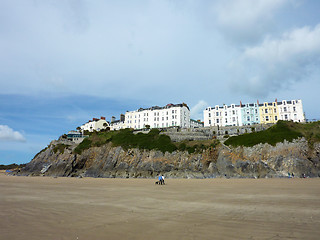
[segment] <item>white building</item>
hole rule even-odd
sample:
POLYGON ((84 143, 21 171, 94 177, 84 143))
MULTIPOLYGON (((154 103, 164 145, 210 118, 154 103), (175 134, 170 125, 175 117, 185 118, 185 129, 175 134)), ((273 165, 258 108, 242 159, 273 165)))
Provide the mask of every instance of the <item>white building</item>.
POLYGON ((190 119, 190 128, 200 128, 204 127, 204 123, 199 120, 190 119))
POLYGON ((105 117, 101 117, 100 119, 96 118, 94 118, 81 126, 80 127, 82 131, 87 131, 85 130, 92 132, 95 130, 95 131, 99 131, 108 127, 110 127, 110 125, 105 119, 105 117))
POLYGON ((305 122, 305 118, 303 110, 302 101, 300 100, 294 100, 288 101, 284 100, 282 101, 277 103, 279 118, 281 120, 291 120, 295 122, 305 122))
POLYGON ((188 106, 184 103, 181 104, 167 104, 166 106, 162 107, 155 106, 150 108, 145 109, 141 108, 135 111, 126 112, 125 117, 125 128, 142 129, 147 127, 154 128, 164 128, 174 126, 178 126, 182 128, 190 128, 190 111, 188 106))
POLYGON ((204 110, 204 125, 205 127, 210 126, 222 126, 220 127, 229 126, 242 126, 241 110, 240 105, 231 104, 230 106, 224 105, 221 108, 218 104, 214 107, 209 107, 204 110))
POLYGON ((79 144, 80 143, 84 140, 84 138, 88 137, 88 135, 83 135, 81 132, 77 131, 69 131, 67 135, 67 138, 68 140, 79 144))
POLYGON ((126 128, 125 119, 125 115, 123 114, 120 115, 120 120, 116 120, 114 116, 112 116, 110 124, 110 130, 115 131, 113 130, 118 130, 126 128))

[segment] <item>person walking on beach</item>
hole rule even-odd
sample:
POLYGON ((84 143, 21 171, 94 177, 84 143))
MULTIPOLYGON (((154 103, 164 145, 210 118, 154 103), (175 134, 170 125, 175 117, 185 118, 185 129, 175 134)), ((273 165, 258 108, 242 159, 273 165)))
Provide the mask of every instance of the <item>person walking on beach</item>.
POLYGON ((158 181, 161 186, 162 184, 162 175, 160 174, 158 178, 158 181))
POLYGON ((161 176, 162 180, 162 184, 166 184, 164 182, 164 176, 163 175, 161 176))

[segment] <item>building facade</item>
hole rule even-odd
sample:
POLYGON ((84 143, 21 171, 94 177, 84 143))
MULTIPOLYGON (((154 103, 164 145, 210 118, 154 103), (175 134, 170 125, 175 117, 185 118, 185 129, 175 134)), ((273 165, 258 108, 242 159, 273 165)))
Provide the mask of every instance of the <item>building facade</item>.
POLYGON ((162 107, 155 106, 150 108, 145 109, 141 108, 135 111, 129 111, 125 113, 125 127, 128 128, 139 129, 148 128, 163 128, 177 126, 183 128, 190 128, 190 109, 186 104, 182 103, 183 104, 167 104, 166 106, 162 107))
POLYGON ((204 123, 199 120, 190 119, 190 128, 200 128, 204 127, 204 123))
POLYGON ((94 118, 81 126, 80 125, 81 131, 88 131, 92 132, 95 131, 99 131, 108 127, 110 127, 110 125, 105 119, 105 117, 101 117, 100 119, 96 118, 94 118))
POLYGON ((278 102, 278 107, 279 119, 282 120, 291 120, 295 122, 304 122, 306 121, 305 118, 302 105, 302 100, 293 100, 289 101, 283 100, 282 102, 278 102))
POLYGON ((204 126, 222 126, 220 127, 229 126, 242 126, 241 111, 240 105, 231 104, 230 106, 224 105, 221 108, 218 104, 214 107, 209 107, 204 110, 204 126))
POLYGON ((262 124, 267 124, 272 123, 272 124, 276 123, 279 119, 277 103, 277 101, 269 103, 267 102, 262 103, 264 104, 259 104, 260 122, 262 124))
POLYGON ((83 135, 81 132, 77 131, 69 131, 67 135, 67 139, 70 141, 77 143, 81 143, 87 136, 88 138, 88 135, 83 135))
POLYGON ((222 107, 217 105, 214 107, 208 107, 203 111, 204 117, 204 127, 213 126, 219 126, 223 127, 228 126, 239 126, 259 124, 273 124, 280 120, 284 120, 298 122, 306 122, 303 110, 302 101, 300 100, 294 100, 288 101, 284 100, 278 103, 277 99, 273 102, 265 102, 261 105, 257 100, 257 103, 252 103, 242 104, 240 101, 240 105, 231 104, 230 106, 224 105, 222 107))
POLYGON ((259 108, 257 103, 249 103, 242 105, 240 101, 241 109, 241 113, 242 123, 244 126, 247 125, 251 125, 258 124, 260 123, 260 119, 259 108))

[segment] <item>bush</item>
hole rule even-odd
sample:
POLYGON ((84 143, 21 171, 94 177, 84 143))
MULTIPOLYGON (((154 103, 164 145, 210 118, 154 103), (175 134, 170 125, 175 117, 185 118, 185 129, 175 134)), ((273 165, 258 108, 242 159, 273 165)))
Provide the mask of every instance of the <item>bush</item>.
POLYGON ((277 124, 264 131, 259 132, 247 133, 242 135, 230 137, 227 141, 226 139, 225 143, 226 145, 237 146, 249 146, 247 147, 253 146, 260 143, 267 143, 274 146, 275 144, 279 142, 283 142, 284 140, 291 141, 296 138, 303 137, 301 133, 289 127, 288 122, 280 121, 278 121, 277 124))
POLYGON ((64 152, 65 148, 69 147, 67 146, 69 145, 62 144, 58 144, 53 148, 53 151, 55 154, 58 150, 62 155, 64 152))
POLYGON ((161 135, 159 130, 157 129, 153 129, 147 134, 139 133, 135 135, 134 135, 132 130, 128 129, 123 129, 125 130, 121 130, 116 134, 112 137, 111 142, 112 142, 114 146, 120 146, 124 148, 125 149, 132 148, 136 148, 150 150, 154 149, 159 150, 165 153, 166 151, 171 152, 175 151, 177 148, 171 141, 170 137, 166 135, 161 135))
POLYGON ((80 154, 81 154, 83 150, 88 149, 92 146, 92 142, 89 138, 85 138, 74 150, 75 153, 80 154))
POLYGON ((180 143, 178 147, 178 150, 181 151, 185 151, 187 146, 186 145, 185 143, 180 143))

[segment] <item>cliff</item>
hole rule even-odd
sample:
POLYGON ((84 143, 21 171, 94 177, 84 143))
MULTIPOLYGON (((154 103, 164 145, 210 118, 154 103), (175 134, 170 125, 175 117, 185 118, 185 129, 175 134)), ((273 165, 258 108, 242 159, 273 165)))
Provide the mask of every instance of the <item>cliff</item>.
POLYGON ((289 171, 298 177, 305 175, 311 177, 320 177, 320 145, 318 142, 311 145, 303 138, 289 142, 278 143, 274 146, 267 144, 259 144, 252 147, 242 147, 230 148, 222 144, 205 149, 200 153, 189 153, 185 151, 176 150, 171 153, 154 150, 142 150, 135 148, 130 148, 126 151, 121 147, 113 147, 111 142, 98 147, 92 147, 83 151, 79 154, 73 153, 77 145, 66 140, 52 141, 48 147, 35 156, 33 160, 29 163, 16 175, 37 175, 50 176, 81 177, 85 176, 92 177, 148 178, 154 178, 160 173, 172 178, 202 178, 219 177, 254 178, 277 177, 286 177, 289 171))

